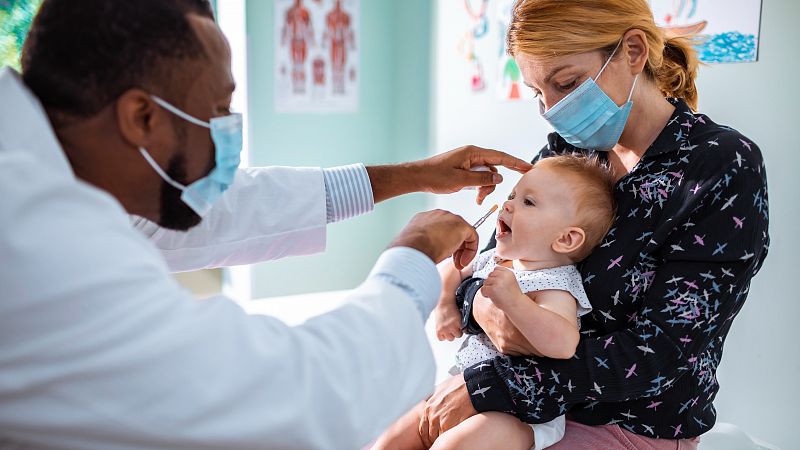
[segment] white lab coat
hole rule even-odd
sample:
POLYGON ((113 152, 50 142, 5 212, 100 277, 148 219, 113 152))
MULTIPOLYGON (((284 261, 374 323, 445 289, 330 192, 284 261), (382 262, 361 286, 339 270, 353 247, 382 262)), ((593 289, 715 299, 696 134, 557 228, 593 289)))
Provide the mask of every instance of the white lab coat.
POLYGON ((326 220, 323 179, 320 169, 271 168, 241 171, 233 187, 200 227, 188 233, 168 232, 140 219, 136 224, 151 240, 132 227, 126 214, 115 198, 75 178, 38 103, 9 69, 0 72, 0 323, 0 446, 58 449, 254 449, 354 449, 365 444, 401 414, 433 390, 434 364, 419 312, 405 291, 374 277, 352 292, 347 305, 295 328, 267 316, 247 316, 238 305, 222 296, 199 302, 170 278, 167 268, 182 270, 246 263, 320 251, 324 249, 326 220))

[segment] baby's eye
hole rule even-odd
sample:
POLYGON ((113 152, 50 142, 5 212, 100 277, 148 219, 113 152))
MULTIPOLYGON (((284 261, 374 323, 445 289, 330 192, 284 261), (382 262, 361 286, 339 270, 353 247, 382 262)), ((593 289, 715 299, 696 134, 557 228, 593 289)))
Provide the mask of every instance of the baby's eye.
POLYGON ((535 203, 530 199, 526 199, 528 198, 524 199, 524 205, 527 206, 535 206, 535 203))

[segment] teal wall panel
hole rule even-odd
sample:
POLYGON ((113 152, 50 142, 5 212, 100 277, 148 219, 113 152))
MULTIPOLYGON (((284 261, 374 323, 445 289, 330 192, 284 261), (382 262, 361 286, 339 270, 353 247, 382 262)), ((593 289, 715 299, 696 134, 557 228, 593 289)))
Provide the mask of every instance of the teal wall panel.
MULTIPOLYGON (((432 4, 426 0, 362 0, 359 44, 360 64, 359 106, 357 113, 335 114, 294 114, 276 113, 274 105, 274 1, 253 1, 247 3, 250 150, 252 165, 331 166, 354 163, 381 164, 422 158, 428 154, 429 143, 432 4)), ((324 254, 261 264, 253 268, 252 287, 253 297, 260 297, 351 288, 363 280, 377 257, 412 214, 426 208, 426 196, 417 194, 378 205, 373 214, 329 226, 328 250, 324 254)))

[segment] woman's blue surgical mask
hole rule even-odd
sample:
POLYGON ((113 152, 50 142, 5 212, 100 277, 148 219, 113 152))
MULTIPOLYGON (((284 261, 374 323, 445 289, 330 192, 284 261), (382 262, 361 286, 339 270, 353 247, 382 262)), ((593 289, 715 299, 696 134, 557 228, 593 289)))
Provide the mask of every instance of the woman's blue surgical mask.
POLYGON ((618 49, 622 41, 620 41, 595 78, 589 78, 550 109, 545 111, 544 106, 540 99, 540 112, 543 118, 570 144, 579 148, 592 150, 607 151, 614 147, 622 134, 633 104, 631 100, 638 77, 638 73, 634 80, 627 102, 620 107, 594 82, 599 78, 610 62, 618 49))
POLYGON ((152 96, 153 100, 160 106, 181 118, 196 125, 210 129, 211 136, 215 146, 215 167, 208 175, 186 186, 172 179, 153 159, 145 148, 140 147, 139 150, 146 160, 165 182, 182 191, 181 200, 201 217, 205 216, 214 204, 233 182, 240 162, 240 155, 243 144, 243 120, 241 114, 235 113, 227 116, 211 118, 209 122, 202 121, 184 112, 156 96, 152 96))

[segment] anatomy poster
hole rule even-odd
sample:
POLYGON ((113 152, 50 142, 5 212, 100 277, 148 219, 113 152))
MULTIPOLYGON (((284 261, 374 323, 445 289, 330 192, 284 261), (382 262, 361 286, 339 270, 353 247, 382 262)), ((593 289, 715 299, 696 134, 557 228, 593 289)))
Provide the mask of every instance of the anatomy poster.
POLYGON ((277 112, 298 113, 316 112, 321 113, 356 112, 358 108, 358 83, 360 75, 359 56, 359 24, 360 0, 275 0, 275 100, 277 112))
POLYGON ((656 22, 671 34, 676 35, 696 34, 699 38, 698 52, 701 60, 708 63, 752 62, 757 60, 760 29, 761 7, 762 0, 650 0, 656 22))

